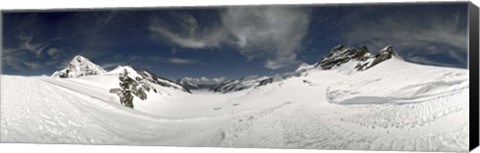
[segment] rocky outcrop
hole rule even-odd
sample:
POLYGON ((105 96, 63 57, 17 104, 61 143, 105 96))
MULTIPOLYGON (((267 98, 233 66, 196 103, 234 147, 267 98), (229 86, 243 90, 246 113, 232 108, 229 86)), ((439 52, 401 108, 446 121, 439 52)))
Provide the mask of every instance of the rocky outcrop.
POLYGON ((392 46, 388 46, 386 47, 380 51, 376 56, 375 54, 375 59, 370 66, 371 67, 372 67, 378 64, 391 58, 395 56, 399 56, 394 52, 394 50, 392 46))
POLYGON ((357 49, 352 47, 346 47, 342 45, 338 45, 331 50, 327 55, 319 60, 315 65, 315 67, 320 67, 321 69, 328 70, 346 63, 349 62, 356 62, 356 66, 354 68, 359 71, 363 71, 368 69, 397 55, 394 51, 393 46, 388 46, 381 50, 378 54, 374 55, 368 50, 366 46, 363 46, 357 49))
MULTIPOLYGON (((318 69, 327 70, 334 69, 341 66, 346 63, 353 64, 346 67, 350 72, 350 70, 357 71, 364 71, 392 58, 393 57, 397 56, 392 46, 388 46, 383 49, 376 54, 371 53, 365 45, 359 48, 350 47, 346 47, 342 45, 337 45, 329 51, 326 55, 313 65, 305 64, 300 65, 295 72, 279 74, 272 76, 259 76, 243 77, 239 79, 235 80, 230 80, 221 82, 210 88, 210 91, 224 93, 239 91, 247 89, 256 88, 264 86, 293 77, 297 77, 313 69, 318 69)), ((198 85, 191 83, 187 82, 177 81, 185 87, 188 88, 194 89, 198 88, 198 85)), ((303 81, 307 84, 311 84, 309 81, 303 81)))
POLYGON ((125 106, 133 109, 134 107, 133 101, 134 97, 135 96, 139 98, 141 100, 146 100, 147 98, 147 92, 150 92, 153 88, 153 90, 156 94, 157 92, 154 87, 151 86, 145 79, 138 76, 130 75, 126 68, 123 72, 124 73, 119 74, 119 84, 120 88, 109 89, 111 93, 115 93, 119 96, 120 102, 121 104, 125 105, 125 106))

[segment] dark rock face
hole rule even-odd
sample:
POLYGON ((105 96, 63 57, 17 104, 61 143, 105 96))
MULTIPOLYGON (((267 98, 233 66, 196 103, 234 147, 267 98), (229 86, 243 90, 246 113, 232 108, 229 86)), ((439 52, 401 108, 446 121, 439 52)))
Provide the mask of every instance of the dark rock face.
POLYGON ((65 72, 58 72, 58 77, 63 78, 68 78, 69 76, 70 70, 66 69, 65 72))
POLYGON ((200 78, 192 78, 184 77, 186 78, 177 79, 175 82, 180 85, 184 87, 187 90, 197 90, 201 89, 212 90, 218 85, 226 81, 227 80, 220 79, 214 80, 216 79, 200 78))
POLYGON ((261 80, 256 87, 263 86, 273 82, 275 80, 273 78, 269 78, 267 79, 261 80))
MULTIPOLYGON (((342 45, 338 45, 331 49, 329 53, 325 57, 321 58, 318 62, 314 64, 312 68, 320 68, 324 70, 329 70, 348 62, 354 62, 355 66, 353 68, 357 71, 363 71, 367 70, 372 67, 377 65, 382 62, 386 61, 397 55, 394 50, 390 45, 383 49, 377 54, 372 54, 365 45, 359 48, 347 47, 342 45)), ((307 70, 302 70, 297 72, 291 73, 286 73, 273 76, 269 77, 247 78, 241 78, 237 80, 231 80, 222 82, 213 87, 212 86, 209 91, 225 93, 239 91, 246 89, 255 88, 268 85, 269 84, 290 78, 291 77, 297 77, 307 70)), ((304 83, 310 84, 307 79, 304 83)), ((189 86, 187 83, 185 86, 189 86)), ((193 85, 192 88, 196 88, 193 85)))
POLYGON ((250 86, 242 84, 242 79, 238 80, 233 80, 225 81, 211 88, 210 91, 217 92, 225 93, 235 91, 240 91, 249 88, 250 86))
POLYGON ((186 92, 191 93, 191 91, 187 88, 186 88, 182 85, 169 79, 159 76, 152 72, 142 69, 135 69, 134 67, 134 69, 138 74, 142 76, 142 78, 151 82, 155 84, 157 84, 161 86, 168 87, 185 91, 186 92))
POLYGON ((364 46, 358 49, 351 47, 344 47, 343 45, 339 45, 335 47, 329 52, 329 53, 318 62, 315 65, 315 67, 320 67, 325 70, 328 70, 335 66, 339 66, 340 65, 348 62, 352 60, 365 61, 373 57, 372 56, 371 54, 366 47, 367 46, 364 46))
POLYGON ((182 86, 186 89, 189 90, 193 90, 200 89, 200 87, 198 85, 194 84, 191 83, 180 79, 177 79, 176 83, 182 86))
POLYGON ((352 47, 345 47, 342 45, 338 45, 331 50, 326 56, 319 60, 315 65, 315 67, 319 67, 325 70, 329 70, 336 66, 339 66, 343 64, 348 62, 353 61, 357 62, 355 69, 359 71, 363 71, 368 69, 376 65, 393 57, 393 56, 397 56, 394 51, 392 46, 388 46, 380 51, 378 54, 374 55, 368 50, 366 46, 363 46, 357 49, 352 47))
POLYGON ((146 100, 147 96, 146 92, 149 92, 153 87, 144 79, 139 77, 133 78, 132 77, 128 75, 128 71, 124 69, 124 72, 119 75, 119 80, 120 80, 119 84, 120 88, 111 89, 110 91, 115 93, 119 96, 120 100, 120 103, 128 107, 133 109, 134 107, 133 103, 134 95, 140 99, 142 100, 146 100))
POLYGON ((146 95, 152 91, 157 94, 161 94, 161 92, 155 85, 181 90, 185 92, 191 92, 180 85, 172 81, 162 77, 158 76, 155 74, 146 70, 132 68, 131 64, 127 66, 117 68, 122 70, 118 74, 119 84, 120 88, 116 88, 110 89, 110 93, 113 93, 118 95, 120 99, 120 103, 129 108, 134 108, 134 102, 133 104, 134 96, 141 100, 145 100, 149 97, 146 95))
POLYGON ((393 57, 393 56, 397 56, 397 55, 394 51, 394 50, 392 46, 387 46, 387 47, 381 50, 375 57, 375 59, 370 66, 371 67, 375 66, 376 65, 393 57))

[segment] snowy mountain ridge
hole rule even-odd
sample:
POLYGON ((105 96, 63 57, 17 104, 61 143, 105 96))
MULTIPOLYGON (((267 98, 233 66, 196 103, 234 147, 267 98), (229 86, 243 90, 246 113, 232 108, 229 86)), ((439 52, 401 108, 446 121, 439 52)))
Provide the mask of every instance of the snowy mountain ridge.
POLYGON ((328 54, 317 62, 314 67, 319 67, 325 70, 329 70, 335 67, 337 67, 348 62, 355 62, 355 66, 354 68, 358 71, 363 71, 368 69, 376 65, 393 57, 398 57, 394 50, 392 46, 386 46, 384 49, 380 50, 378 54, 374 55, 368 50, 366 46, 363 46, 357 49, 352 47, 346 47, 342 45, 338 45, 331 50, 328 54))
POLYGON ((138 68, 134 68, 134 67, 130 65, 127 65, 123 66, 118 66, 114 69, 113 70, 106 73, 107 74, 119 75, 125 72, 126 70, 129 76, 130 77, 134 79, 137 78, 144 79, 151 83, 166 87, 177 89, 186 92, 190 93, 190 90, 189 90, 181 85, 169 79, 159 76, 156 74, 147 70, 138 68))
POLYGON ((91 75, 96 75, 106 73, 106 71, 101 67, 95 64, 88 59, 82 56, 78 55, 76 55, 64 70, 57 71, 52 74, 52 77, 61 78, 72 78, 91 75))
MULTIPOLYGON (((166 89, 164 88, 169 88, 183 92, 191 93, 189 89, 185 88, 177 83, 166 78, 161 77, 153 73, 143 69, 134 68, 132 65, 118 66, 114 69, 108 72, 101 67, 95 64, 83 56, 77 55, 72 60, 66 68, 62 70, 54 72, 52 76, 54 78, 83 78, 92 76, 96 76, 108 78, 103 82, 114 82, 107 91, 118 96, 120 103, 130 108, 134 108, 133 101, 144 101, 151 97, 157 97, 162 95, 166 89)), ((65 84, 60 85, 64 86, 65 84)))
POLYGON ((0 132, 1 142, 12 142, 96 144, 114 144, 225 147, 249 147, 272 148, 313 149, 383 150, 467 152, 469 145, 469 128, 469 70, 464 69, 415 64, 394 57, 388 47, 378 54, 370 56, 368 69, 360 71, 354 68, 360 62, 355 58, 339 65, 333 64, 329 71, 314 65, 303 64, 297 71, 268 77, 264 76, 251 76, 229 82, 222 91, 245 89, 221 94, 210 92, 196 92, 192 94, 170 87, 161 86, 146 80, 155 80, 166 83, 170 82, 159 78, 148 72, 140 72, 129 66, 120 66, 116 69, 99 75, 93 75, 64 79, 49 77, 32 77, 4 75, 0 77, 2 94, 1 99, 0 132), (114 88, 122 88, 120 84, 124 82, 119 77, 122 72, 128 71, 128 77, 136 80, 138 84, 128 88, 142 87, 137 92, 131 91, 135 96, 123 96, 133 100, 134 109, 127 108, 119 103, 120 96, 108 91, 114 88), (143 82, 148 82, 147 88, 143 87, 143 82), (147 91, 144 96, 140 90, 147 91))
MULTIPOLYGON (((380 63, 390 59, 393 57, 399 58, 392 46, 387 46, 375 55, 368 50, 366 46, 363 46, 359 48, 350 47, 346 47, 340 44, 331 49, 329 53, 313 65, 302 63, 296 71, 270 76, 248 76, 233 80, 225 80, 225 78, 207 79, 209 78, 191 78, 187 77, 173 81, 159 76, 153 73, 143 69, 136 69, 131 66, 120 66, 108 73, 110 74, 114 73, 119 74, 123 71, 123 67, 130 71, 153 83, 164 86, 182 90, 191 93, 191 90, 203 89, 207 89, 210 91, 224 93, 259 87, 268 84, 286 79, 294 76, 298 76, 310 70, 314 69, 329 70, 338 69, 348 74, 355 72, 364 71, 380 63)), ((52 76, 61 78, 70 77, 77 77, 89 75, 93 75, 107 73, 99 66, 94 64, 87 59, 81 56, 76 56, 65 70, 55 72, 52 76)))
POLYGON ((256 86, 261 82, 264 80, 268 80, 267 81, 271 78, 270 77, 264 76, 247 76, 236 80, 230 80, 224 81, 217 85, 211 88, 210 87, 210 91, 224 93, 236 91, 238 91, 251 88, 256 86))
POLYGON ((161 86, 168 87, 181 90, 186 92, 190 92, 189 90, 180 85, 173 81, 163 77, 156 75, 156 74, 144 69, 136 68, 130 65, 123 66, 119 65, 114 69, 108 72, 101 67, 92 62, 88 59, 80 55, 76 55, 64 70, 57 71, 52 74, 52 77, 57 78, 74 78, 86 76, 97 75, 118 75, 123 74, 125 70, 131 78, 134 79, 138 78, 140 79, 144 79, 150 82, 161 86))
POLYGON ((177 78, 176 83, 181 85, 185 88, 190 90, 205 89, 210 89, 215 86, 225 81, 226 81, 225 77, 211 78, 203 77, 197 78, 187 77, 183 77, 185 78, 178 79, 177 78))
POLYGON ((231 80, 225 81, 210 89, 211 91, 216 92, 224 93, 259 87, 268 84, 286 79, 291 77, 298 76, 309 71, 313 69, 328 70, 337 70, 342 71, 346 74, 350 74, 357 72, 364 71, 392 58, 396 58, 400 59, 394 50, 392 46, 387 46, 381 50, 375 55, 368 50, 366 46, 361 47, 357 49, 353 47, 346 47, 342 45, 337 45, 324 57, 319 60, 319 61, 312 65, 305 63, 299 65, 295 72, 290 72, 276 75, 272 76, 259 76, 251 78, 241 78, 237 80, 231 80))

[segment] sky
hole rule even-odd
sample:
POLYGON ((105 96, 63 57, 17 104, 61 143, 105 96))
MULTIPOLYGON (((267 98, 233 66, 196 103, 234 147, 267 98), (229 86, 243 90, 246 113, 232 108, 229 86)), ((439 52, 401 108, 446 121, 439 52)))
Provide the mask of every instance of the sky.
POLYGON ((366 46, 374 54, 387 45, 392 45, 399 55, 407 61, 422 64, 463 68, 467 68, 467 43, 467 3, 459 3, 371 5, 285 5, 167 8, 114 9, 60 10, 34 11, 11 11, 2 13, 2 74, 31 76, 36 75, 50 75, 55 71, 65 68, 74 56, 81 55, 109 71, 119 65, 129 64, 155 72, 159 75, 173 79, 188 77, 227 78, 232 79, 254 75, 269 75, 293 71, 302 63, 314 64, 338 44, 354 47, 366 46))

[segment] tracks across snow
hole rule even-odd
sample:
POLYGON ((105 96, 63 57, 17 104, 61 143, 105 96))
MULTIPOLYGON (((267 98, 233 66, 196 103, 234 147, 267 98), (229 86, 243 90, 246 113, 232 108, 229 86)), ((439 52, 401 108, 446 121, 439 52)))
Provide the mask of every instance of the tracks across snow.
POLYGON ((127 144, 150 145, 202 146, 214 146, 218 141, 204 141, 210 137, 217 140, 219 132, 214 129, 218 129, 217 125, 229 119, 229 116, 223 116, 207 118, 166 118, 136 111, 126 107, 105 101, 100 98, 79 92, 80 87, 72 89, 62 86, 54 85, 41 79, 24 77, 16 77, 2 76, 2 95, 8 96, 2 96, 1 115, 1 142, 60 143, 103 144, 127 144), (7 77, 10 81, 4 81, 7 77))
MULTIPOLYGON (((18 77, 12 82, 2 80, 2 84, 1 133, 2 142, 24 142, 28 140, 27 142, 62 143, 94 143, 94 138, 105 136, 93 131, 86 131, 86 129, 98 126, 94 124, 82 124, 86 119, 82 112, 76 108, 76 106, 64 99, 64 95, 60 94, 53 88, 47 85, 42 81, 23 77, 18 77), (44 98, 48 96, 50 98, 44 98), (10 103, 14 101, 16 103, 10 103)), ((3 75, 2 79, 6 78, 3 75)))
POLYGON ((468 90, 465 89, 424 99, 415 103, 372 104, 354 105, 339 105, 352 112, 333 115, 326 115, 333 104, 318 105, 314 107, 300 103, 289 102, 247 115, 232 121, 230 125, 226 127, 222 134, 224 136, 222 146, 237 147, 262 147, 273 148, 350 149, 384 150, 439 151, 460 151, 468 146, 468 118, 461 118, 468 116, 468 94, 468 90))
MULTIPOLYGON (((278 87, 251 94, 263 94, 268 96, 258 97, 238 94, 233 98, 224 97, 214 101, 209 101, 213 95, 190 95, 193 97, 180 97, 177 101, 166 103, 175 111, 179 103, 182 110, 198 111, 181 117, 169 117, 151 114, 127 108, 113 101, 106 90, 79 83, 47 78, 2 76, 1 135, 1 142, 72 143, 106 144, 168 145, 185 146, 263 147, 272 148, 348 149, 403 150, 430 151, 464 151, 468 146, 468 88, 458 88, 437 94, 423 95, 410 99, 393 99, 396 103, 364 103, 356 105, 341 105, 328 102, 328 97, 322 97, 329 92, 326 85, 313 81, 314 86, 305 87, 306 93, 294 94, 285 88, 278 87), (197 114, 211 113, 202 117, 197 114), (183 105, 192 107, 187 109, 183 105)), ((347 96, 357 95, 353 89, 347 96)), ((301 80, 289 80, 299 83, 303 84, 301 80)), ((375 79, 367 83, 381 81, 375 79)), ((267 85, 264 89, 270 89, 267 85)))

